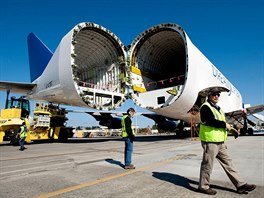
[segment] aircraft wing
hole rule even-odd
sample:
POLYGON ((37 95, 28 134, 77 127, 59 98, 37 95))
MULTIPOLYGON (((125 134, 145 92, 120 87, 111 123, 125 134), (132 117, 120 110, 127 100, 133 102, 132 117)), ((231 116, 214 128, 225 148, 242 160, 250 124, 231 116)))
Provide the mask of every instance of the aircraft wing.
POLYGON ((245 110, 239 110, 231 112, 225 113, 227 121, 233 123, 231 122, 236 122, 243 123, 243 121, 242 121, 245 116, 247 116, 255 114, 259 112, 262 112, 264 109, 264 104, 260 105, 259 105, 251 107, 245 108, 245 110))
POLYGON ((264 116, 260 114, 252 114, 252 116, 261 121, 264 122, 264 116))
POLYGON ((172 131, 176 130, 177 124, 176 122, 177 120, 166 117, 155 113, 148 113, 144 112, 140 114, 155 121, 156 124, 158 128, 163 130, 166 131, 172 131))
MULTIPOLYGON (((97 122, 98 120, 99 125, 108 127, 110 129, 121 129, 122 127, 121 121, 122 119, 122 115, 126 114, 126 112, 106 111, 102 111, 90 110, 92 111, 67 110, 67 112, 78 113, 86 113, 92 116, 97 122)), ((137 112, 135 116, 137 116, 141 115, 151 119, 155 122, 158 128, 161 129, 165 131, 172 131, 176 130, 177 124, 174 120, 170 120, 169 118, 159 115, 155 113, 141 112, 137 112)))
POLYGON ((264 104, 260 105, 259 105, 251 107, 246 108, 247 114, 247 115, 251 115, 262 111, 264 110, 264 104))
MULTIPOLYGON (((118 111, 104 111, 90 110, 86 111, 72 110, 67 110, 67 112, 80 113, 86 113, 90 115, 96 119, 99 123, 99 125, 106 126, 109 128, 114 129, 118 129, 122 127, 121 124, 121 119, 124 114, 126 114, 126 112, 118 111)), ((176 120, 165 117, 152 112, 136 112, 135 116, 139 116, 141 115, 151 119, 157 124, 158 128, 159 128, 166 131, 173 131, 177 128, 176 120)))
POLYGON ((84 113, 87 113, 94 117, 97 121, 100 121, 102 117, 107 118, 113 118, 113 117, 111 112, 93 112, 87 111, 84 113))
POLYGON ((36 84, 28 83, 13 82, 1 81, 0 82, 0 91, 6 91, 11 90, 9 91, 13 93, 24 94, 28 94, 37 86, 36 84))

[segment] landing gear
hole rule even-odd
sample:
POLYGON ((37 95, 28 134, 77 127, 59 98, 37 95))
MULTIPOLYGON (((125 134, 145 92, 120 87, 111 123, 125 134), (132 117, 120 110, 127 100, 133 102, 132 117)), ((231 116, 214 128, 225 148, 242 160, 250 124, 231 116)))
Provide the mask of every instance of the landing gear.
POLYGON ((249 136, 253 136, 253 129, 252 128, 248 128, 247 132, 249 136))
POLYGON ((241 130, 240 128, 240 135, 244 135, 248 134, 250 136, 254 135, 253 134, 253 128, 248 128, 248 124, 246 111, 243 111, 243 116, 242 114, 244 122, 244 126, 241 130))
POLYGON ((254 135, 254 131, 253 128, 250 128, 246 129, 242 128, 241 130, 240 128, 240 135, 243 136, 247 135, 252 136, 254 135))

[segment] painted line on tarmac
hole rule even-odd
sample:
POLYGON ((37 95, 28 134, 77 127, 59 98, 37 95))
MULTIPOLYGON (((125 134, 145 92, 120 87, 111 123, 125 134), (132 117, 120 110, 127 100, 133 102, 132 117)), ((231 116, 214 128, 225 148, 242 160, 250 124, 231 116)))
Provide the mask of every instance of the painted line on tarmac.
MULTIPOLYGON (((50 157, 54 157, 66 155, 77 154, 87 153, 87 151, 79 151, 81 152, 76 152, 62 153, 58 153, 47 155, 30 156, 27 157, 25 156, 26 157, 10 158, 0 159, 0 161, 5 161, 20 160, 24 160, 38 158, 50 157)), ((24 152, 26 152, 25 150, 24 152)))
POLYGON ((112 180, 128 175, 138 172, 150 169, 167 164, 173 161, 179 160, 184 158, 186 156, 184 155, 178 155, 171 158, 146 166, 136 169, 132 170, 128 170, 125 172, 115 175, 107 177, 93 181, 88 182, 62 189, 48 193, 35 197, 36 198, 47 198, 55 196, 69 192, 77 190, 83 188, 98 184, 112 180))

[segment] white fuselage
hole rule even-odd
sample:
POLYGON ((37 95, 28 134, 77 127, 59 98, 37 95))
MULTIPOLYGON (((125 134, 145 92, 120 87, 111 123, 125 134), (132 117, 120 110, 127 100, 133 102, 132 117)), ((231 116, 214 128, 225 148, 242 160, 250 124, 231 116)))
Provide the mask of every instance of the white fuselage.
POLYGON ((69 33, 64 36, 44 71, 40 77, 33 82, 37 84, 37 88, 29 96, 30 99, 43 100, 69 105, 107 110, 115 109, 122 105, 126 98, 130 98, 137 104, 142 107, 167 117, 188 121, 190 117, 189 110, 196 104, 200 105, 198 100, 205 97, 206 90, 210 87, 223 87, 229 89, 231 92, 221 94, 219 105, 226 112, 237 110, 242 108, 242 99, 240 93, 227 79, 195 46, 181 27, 175 24, 160 24, 145 31, 136 38, 132 43, 130 48, 126 49, 119 39, 110 31, 94 23, 81 23, 74 27, 69 33), (174 95, 167 92, 167 90, 175 89, 177 93, 174 95))

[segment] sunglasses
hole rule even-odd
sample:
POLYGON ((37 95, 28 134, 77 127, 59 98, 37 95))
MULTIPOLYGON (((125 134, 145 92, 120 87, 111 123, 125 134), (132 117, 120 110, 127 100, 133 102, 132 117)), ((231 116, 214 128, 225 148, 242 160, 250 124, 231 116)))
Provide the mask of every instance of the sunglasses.
POLYGON ((216 96, 220 97, 220 93, 213 93, 210 95, 215 96, 216 96))

